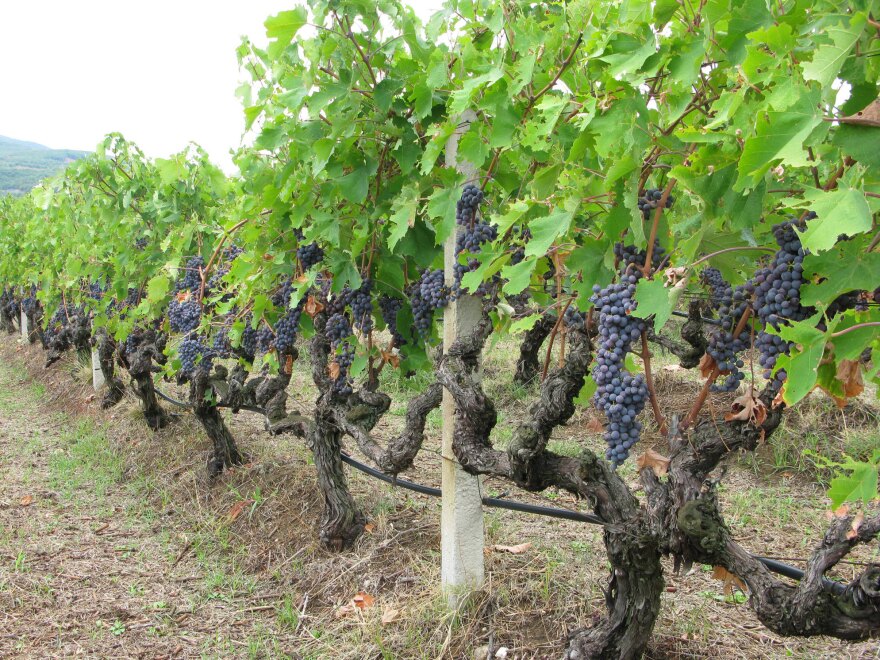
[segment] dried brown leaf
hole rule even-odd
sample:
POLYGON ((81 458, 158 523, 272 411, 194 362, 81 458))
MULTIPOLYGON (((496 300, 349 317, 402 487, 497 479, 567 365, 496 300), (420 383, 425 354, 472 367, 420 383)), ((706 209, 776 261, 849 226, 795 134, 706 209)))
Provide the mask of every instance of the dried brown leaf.
POLYGON ((851 124, 872 127, 880 127, 880 99, 876 99, 872 103, 862 110, 852 115, 841 118, 835 118, 835 120, 842 124, 851 124))
POLYGON ((401 612, 399 609, 391 608, 387 606, 382 615, 381 620, 381 625, 388 625, 396 621, 400 618, 401 612))
POLYGON ((767 414, 766 408, 762 401, 754 396, 751 387, 748 392, 737 398, 731 405, 731 412, 725 415, 725 421, 747 421, 759 427, 766 420, 767 414))
POLYGON ((604 427, 602 423, 599 419, 595 417, 591 417, 585 426, 587 430, 593 433, 600 433, 604 432, 604 427))
POLYGON ((243 510, 254 503, 254 501, 249 499, 247 500, 242 500, 235 503, 231 506, 227 513, 227 518, 230 523, 234 521, 239 517, 243 510))
POLYGON ((714 359, 707 353, 703 355, 699 364, 700 373, 703 378, 707 378, 714 373, 716 367, 716 363, 714 359))
POLYGON ((368 608, 374 605, 375 599, 369 594, 363 591, 359 591, 354 597, 352 601, 357 608, 364 609, 368 608))
POLYGON ((853 540, 858 538, 858 531, 864 520, 864 512, 859 512, 853 519, 851 525, 851 529, 847 532, 846 536, 847 540, 853 540))
POLYGON ((505 545, 494 545, 490 546, 491 551, 506 552, 513 554, 521 554, 526 552, 532 547, 532 543, 527 542, 520 544, 511 546, 505 545))
POLYGON ((649 468, 659 477, 665 476, 668 472, 670 462, 669 458, 657 452, 652 449, 648 449, 647 451, 637 458, 636 463, 638 470, 649 468))
POLYGON ((338 379, 341 371, 340 366, 335 360, 329 364, 328 371, 330 378, 334 380, 338 379))
POLYGON ((735 587, 744 593, 748 593, 748 589, 745 583, 738 577, 722 566, 717 565, 713 567, 712 577, 723 582, 723 591, 724 595, 730 595, 735 587))
POLYGON ((314 295, 310 295, 307 299, 304 309, 305 313, 311 318, 313 318, 324 309, 324 305, 317 300, 314 295))
POLYGON ((22 497, 19 502, 22 507, 25 507, 31 505, 34 501, 34 497, 29 494, 22 497))

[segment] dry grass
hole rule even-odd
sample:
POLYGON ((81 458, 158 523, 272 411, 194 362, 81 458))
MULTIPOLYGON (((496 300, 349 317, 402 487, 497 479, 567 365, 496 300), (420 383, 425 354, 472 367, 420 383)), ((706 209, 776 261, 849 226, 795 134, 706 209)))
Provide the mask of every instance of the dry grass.
MULTIPOLYGON (((49 561, 51 549, 30 573, 14 576, 12 589, 34 619, 20 619, 15 631, 54 640, 44 655, 69 655, 79 646, 86 655, 335 658, 473 658, 504 645, 518 658, 559 658, 568 632, 589 623, 603 611, 607 567, 599 527, 496 510, 486 510, 486 545, 533 543, 525 554, 487 553, 487 583, 456 612, 447 612, 439 589, 439 508, 436 500, 390 487, 350 470, 350 486, 373 526, 352 551, 331 555, 315 543, 322 507, 308 450, 294 437, 269 437, 257 416, 243 412, 228 421, 250 463, 209 483, 203 462, 209 445, 192 417, 182 412, 173 426, 154 434, 146 428, 131 397, 109 412, 100 410, 89 379, 71 380, 69 364, 43 370, 43 351, 6 339, 0 346, 7 379, 37 383, 38 408, 22 423, 60 430, 82 422, 105 440, 110 452, 94 455, 98 472, 117 459, 119 470, 100 502, 92 502, 94 483, 72 501, 98 521, 108 512, 112 530, 123 516, 128 558, 97 544, 103 540, 71 517, 71 543, 80 548, 83 563, 74 573, 49 561), (340 617, 334 614, 360 590, 375 597, 374 607, 340 617), (141 585, 129 592, 105 581, 78 583, 76 575, 113 575, 121 585, 141 585), (35 574, 69 598, 41 599, 35 574), (88 608, 89 599, 105 608, 100 589, 113 593, 120 610, 88 608), (392 609, 400 614, 384 626, 381 617, 392 609), (111 631, 118 620, 126 630, 111 631)), ((702 566, 678 576, 665 564, 668 585, 649 658, 860 658, 877 657, 877 643, 846 645, 832 639, 786 640, 766 631, 746 606, 726 597, 702 566)), ((721 496, 729 524, 739 539, 753 552, 803 558, 824 527, 824 493, 813 472, 777 466, 769 446, 754 457, 730 460, 721 496)), ((811 399, 803 412, 792 416, 778 441, 796 447, 806 424, 841 450, 854 432, 877 439, 876 409, 864 403, 829 422, 811 399)), ((500 346, 488 353, 483 373, 502 414, 496 440, 503 446, 517 420, 526 414, 529 391, 505 386, 513 367, 511 346, 500 346)), ((568 453, 603 447, 592 412, 580 408, 574 419, 554 435, 552 448, 568 453)), ((658 370, 658 389, 666 410, 687 410, 698 386, 690 374, 658 370)), ((425 450, 406 478, 434 485, 439 482, 439 417, 429 420, 425 450)), ((525 493, 500 480, 486 479, 483 489, 528 501, 587 510, 560 492, 525 493)), ((403 403, 417 386, 389 373, 384 386, 397 401, 376 431, 380 437, 399 428, 403 403)), ((10 566, 10 548, 37 543, 51 515, 1 544, 4 570, 10 566)), ((292 383, 293 405, 307 410, 313 390, 304 373, 292 383)), ((0 626, 0 656, 29 655, 17 647, 0 626)), ((37 459, 27 489, 52 472, 37 459)), ((719 415, 730 401, 712 396, 712 409, 719 415)), ((876 559, 876 550, 865 548, 854 559, 876 559)), ((25 460, 14 469, 20 484, 26 470, 25 460)), ((662 448, 662 439, 650 433, 645 442, 662 448)), ((634 482, 635 471, 629 463, 620 472, 634 482)), ((50 435, 46 452, 63 439, 50 435)), ((844 564, 839 575, 858 568, 844 564)), ((13 445, 4 443, 2 461, 13 445)))

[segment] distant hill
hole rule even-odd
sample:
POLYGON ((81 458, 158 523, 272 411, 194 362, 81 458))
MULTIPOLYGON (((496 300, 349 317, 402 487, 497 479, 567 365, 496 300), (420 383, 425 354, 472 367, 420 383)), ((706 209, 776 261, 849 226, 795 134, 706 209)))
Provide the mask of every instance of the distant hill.
POLYGON ((10 193, 14 195, 21 195, 27 193, 42 179, 58 173, 71 161, 86 156, 89 152, 63 149, 51 149, 42 145, 0 136, 0 194, 10 193))

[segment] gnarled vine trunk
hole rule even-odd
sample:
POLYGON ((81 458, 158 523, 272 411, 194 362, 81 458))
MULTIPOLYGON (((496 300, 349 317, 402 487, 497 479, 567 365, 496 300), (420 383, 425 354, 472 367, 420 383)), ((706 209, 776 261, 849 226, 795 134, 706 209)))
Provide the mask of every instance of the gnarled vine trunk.
POLYGON ((548 312, 541 316, 537 321, 534 326, 524 333, 524 337, 520 346, 520 353, 517 361, 515 374, 513 378, 514 382, 520 385, 526 385, 534 380, 540 372, 541 364, 539 357, 539 351, 545 340, 552 330, 557 320, 556 315, 548 312))

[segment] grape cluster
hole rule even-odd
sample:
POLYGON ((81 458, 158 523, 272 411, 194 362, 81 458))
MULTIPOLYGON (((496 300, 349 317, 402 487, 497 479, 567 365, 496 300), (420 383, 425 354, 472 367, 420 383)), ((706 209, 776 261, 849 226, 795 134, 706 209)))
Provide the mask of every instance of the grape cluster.
MULTIPOLYGON (((643 195, 639 196, 638 201, 638 207, 642 214, 645 220, 649 220, 653 212, 658 206, 664 192, 659 189, 650 189, 645 191, 643 195)), ((675 200, 671 194, 666 200, 665 208, 671 208, 675 200)))
POLYGON ((606 456, 615 467, 621 464, 629 455, 630 450, 639 438, 643 426, 637 419, 648 397, 647 385, 642 374, 632 375, 624 369, 625 356, 645 328, 645 322, 631 314, 637 305, 633 299, 639 275, 623 273, 618 283, 613 283, 603 288, 594 284, 591 300, 598 312, 599 346, 592 374, 597 387, 593 402, 606 414, 607 423, 604 437, 608 446, 606 456))
POLYGON ((484 193, 480 188, 472 184, 466 184, 463 189, 461 196, 456 206, 456 218, 457 224, 464 226, 473 224, 476 218, 477 209, 484 199, 484 193))
POLYGON ((577 309, 574 304, 570 304, 566 309, 563 315, 563 321, 568 328, 581 329, 585 328, 586 314, 577 309))
POLYGON ((232 350, 232 346, 228 334, 228 327, 221 327, 214 336, 212 347, 212 352, 218 357, 223 358, 230 357, 232 350))
POLYGON ((350 303, 355 326, 366 336, 372 331, 373 325, 373 312, 371 299, 372 281, 370 278, 364 278, 360 286, 351 296, 350 303))
POLYGON ((96 300, 101 300, 107 288, 103 286, 98 282, 92 282, 89 286, 89 298, 96 300))
POLYGON ((201 318, 201 305, 194 300, 190 299, 181 301, 175 298, 169 304, 167 313, 170 321, 171 329, 177 332, 186 333, 196 329, 199 326, 201 318))
POLYGON ((224 260, 228 263, 233 261, 245 251, 242 248, 234 244, 232 244, 223 250, 223 256, 224 260))
MULTIPOLYGON (((779 248, 769 266, 758 271, 753 279, 756 312, 763 324, 777 330, 791 321, 802 321, 810 315, 811 311, 800 304, 800 289, 803 282, 803 260, 807 253, 802 247, 796 228, 802 227, 799 220, 790 219, 773 227, 773 233, 779 248)), ((791 344, 779 337, 762 331, 755 340, 760 352, 759 362, 764 369, 764 377, 770 379, 779 356, 789 352, 791 344)), ((787 377, 785 370, 778 370, 771 383, 778 389, 787 377)))
POLYGON ((182 341, 178 351, 178 356, 181 362, 181 374, 185 377, 191 377, 195 372, 196 368, 203 369, 210 372, 212 365, 213 352, 197 339, 191 338, 187 338, 182 341))
POLYGON ((406 342, 405 338, 401 334, 398 329, 397 322, 397 316, 403 305, 403 300, 384 294, 379 299, 379 306, 381 315, 384 322, 392 336, 393 345, 397 347, 403 346, 406 342))
POLYGON ((135 248, 140 251, 143 251, 147 246, 149 241, 147 237, 140 237, 135 242, 135 248))
POLYGON ((439 269, 435 270, 425 269, 419 280, 412 285, 409 290, 410 301, 413 313, 415 327, 419 334, 424 336, 429 334, 433 323, 434 315, 434 310, 445 307, 451 298, 449 288, 445 285, 443 271, 439 269))
POLYGON ((315 242, 299 246, 296 251, 297 256, 304 271, 308 270, 314 265, 319 263, 324 258, 324 250, 315 242))
POLYGON ((289 306, 290 298, 292 294, 293 286, 293 278, 288 278, 282 283, 281 287, 276 290, 272 297, 272 301, 275 306, 285 309, 289 306))
POLYGON ((525 259, 525 244, 527 244, 532 237, 531 232, 528 227, 524 226, 517 232, 515 228, 513 231, 514 237, 518 232, 522 243, 515 246, 512 252, 510 262, 512 266, 520 263, 525 259))
MULTIPOLYGON (((457 233, 455 256, 466 254, 476 254, 480 252, 483 244, 493 241, 497 238, 497 228, 489 223, 477 221, 477 215, 478 207, 485 197, 481 189, 469 183, 463 190, 462 195, 457 203, 456 214, 456 222, 462 229, 457 233)), ((467 260, 466 264, 456 263, 454 270, 454 280, 453 291, 456 296, 461 295, 461 282, 465 273, 476 270, 479 266, 479 260, 471 258, 467 260)), ((476 291, 477 296, 486 294, 485 288, 481 285, 476 291)))
MULTIPOLYGON (((644 266, 647 255, 646 250, 639 249, 632 245, 627 245, 620 242, 614 244, 613 251, 615 256, 619 263, 619 268, 622 273, 631 270, 631 266, 641 270, 644 266)), ((666 253, 660 244, 659 240, 655 240, 654 247, 652 251, 652 268, 657 269, 666 259, 666 253)))
POLYGON ((271 349, 275 337, 273 331, 267 325, 262 325, 256 330, 254 335, 256 348, 255 352, 266 353, 271 349))
POLYGON ((736 390, 746 376, 741 370, 744 366, 744 361, 738 356, 750 347, 750 338, 748 334, 741 333, 738 337, 734 337, 733 332, 747 305, 747 299, 753 290, 751 283, 734 288, 726 281, 718 270, 710 267, 701 272, 701 281, 711 289, 712 306, 719 314, 720 326, 708 336, 707 354, 714 360, 720 373, 727 376, 722 382, 712 384, 710 389, 714 392, 731 392, 736 390))
POLYGON ((204 259, 199 255, 188 260, 185 269, 184 276, 177 281, 175 290, 178 292, 185 291, 194 292, 201 289, 201 278, 200 271, 205 265, 204 259))
POLYGON ((296 307, 288 310, 275 326, 275 333, 274 346, 281 355, 287 355, 291 354, 296 340, 301 316, 305 303, 305 299, 302 299, 296 307))
POLYGON ((717 268, 709 267, 702 271, 700 278, 703 283, 709 287, 711 294, 710 298, 711 308, 717 312, 723 305, 728 305, 732 302, 733 294, 733 288, 723 277, 720 271, 717 268))
POLYGON ((325 333, 331 345, 331 349, 335 355, 334 361, 339 366, 338 375, 333 381, 332 388, 335 393, 344 396, 352 394, 353 390, 348 374, 354 359, 354 347, 346 340, 353 335, 347 316, 338 313, 331 316, 326 322, 325 333))

